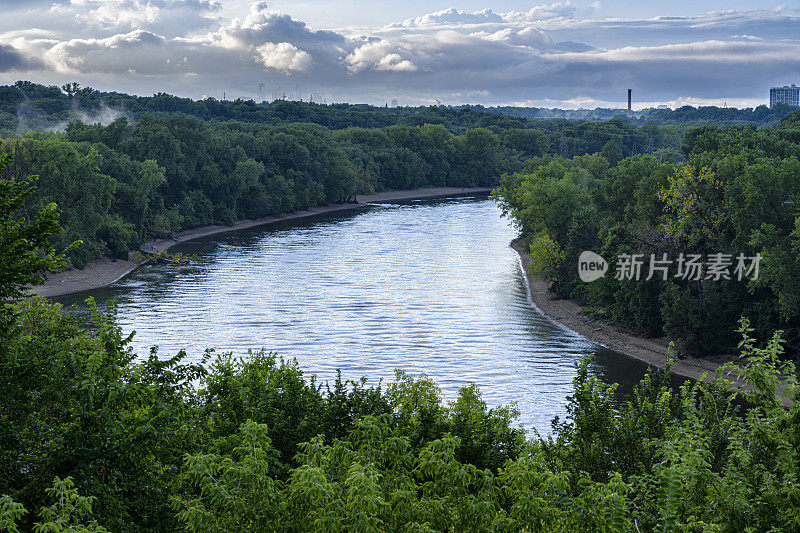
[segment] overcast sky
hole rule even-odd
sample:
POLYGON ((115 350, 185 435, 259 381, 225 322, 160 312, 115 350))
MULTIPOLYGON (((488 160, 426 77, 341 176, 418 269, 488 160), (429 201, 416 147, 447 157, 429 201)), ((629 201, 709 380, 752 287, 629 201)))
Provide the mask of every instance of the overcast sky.
POLYGON ((115 90, 144 95, 163 92, 196 98, 203 96, 257 98, 262 83, 268 100, 280 85, 290 94, 299 83, 304 100, 313 92, 330 102, 364 102, 381 105, 396 98, 401 105, 478 103, 573 108, 624 105, 627 87, 634 90, 634 108, 668 104, 751 106, 767 102, 769 86, 800 83, 800 5, 798 1, 776 5, 740 0, 650 2, 613 0, 561 2, 542 4, 512 0, 471 0, 453 4, 436 0, 371 1, 359 0, 280 0, 270 3, 245 0, 0 0, 0 83, 5 84, 21 79, 57 85, 73 81, 102 90, 115 90))

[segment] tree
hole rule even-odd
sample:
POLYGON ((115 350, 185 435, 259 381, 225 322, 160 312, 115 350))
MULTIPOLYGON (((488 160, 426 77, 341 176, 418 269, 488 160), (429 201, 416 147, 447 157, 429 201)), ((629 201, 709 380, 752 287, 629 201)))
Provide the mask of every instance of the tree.
POLYGON ((72 83, 67 83, 61 86, 61 88, 70 98, 77 93, 80 89, 80 84, 76 82, 70 82, 72 83))
MULTIPOLYGON (((62 230, 58 222, 60 213, 55 203, 48 204, 31 219, 27 221, 20 213, 26 201, 36 190, 33 184, 35 177, 19 181, 0 179, 0 266, 0 300, 3 304, 3 315, 8 312, 7 301, 18 299, 28 294, 28 287, 43 282, 45 272, 56 272, 64 268, 67 263, 65 252, 57 253, 49 240, 62 230)), ((4 153, 0 158, 0 174, 11 163, 12 156, 4 153)), ((77 241, 67 251, 81 242, 77 241)))
POLYGON ((239 431, 230 438, 218 442, 217 447, 233 448, 232 452, 223 456, 211 453, 186 456, 182 477, 186 482, 198 488, 197 494, 192 497, 175 498, 173 505, 177 512, 178 519, 184 522, 189 531, 210 531, 219 532, 230 531, 253 532, 274 530, 275 524, 281 523, 281 509, 284 505, 274 479, 270 475, 270 463, 277 460, 277 453, 271 446, 267 426, 247 420, 241 427, 239 431))
POLYGON ((603 147, 601 151, 601 155, 608 161, 611 166, 616 166, 623 158, 623 154, 622 149, 614 140, 609 140, 603 147))
MULTIPOLYGON (((46 494, 55 500, 51 506, 43 507, 40 512, 41 521, 33 525, 33 532, 38 533, 107 533, 106 529, 98 525, 96 521, 90 519, 92 512, 92 506, 96 498, 81 496, 74 486, 73 480, 69 477, 62 479, 55 477, 52 487, 45 489, 46 494)), ((5 495, 0 498, 0 529, 12 533, 18 533, 17 521, 27 512, 22 504, 15 502, 10 496, 5 495)))
POLYGON ((565 254, 557 242, 553 240, 547 232, 543 231, 533 236, 529 241, 528 246, 531 259, 531 273, 537 278, 550 281, 556 281, 557 279, 559 270, 565 259, 565 254))
POLYGON ((45 490, 47 494, 55 500, 51 506, 43 507, 40 512, 43 521, 34 525, 34 532, 39 533, 107 533, 106 529, 98 525, 96 521, 87 519, 92 513, 92 505, 97 498, 80 496, 71 478, 61 479, 56 477, 53 482, 53 486, 45 490))
POLYGON ((730 223, 730 215, 724 197, 726 182, 705 168, 697 170, 687 166, 681 166, 676 173, 668 178, 668 184, 657 193, 664 204, 664 221, 662 227, 665 240, 682 250, 704 253, 713 251, 717 242, 722 238, 730 223))
POLYGON ((232 200, 232 210, 236 215, 237 211, 237 204, 240 197, 250 189, 258 185, 261 177, 265 172, 264 165, 250 158, 237 163, 234 171, 229 177, 232 200))
POLYGON ((501 138, 504 143, 511 148, 518 151, 526 158, 533 157, 542 156, 546 154, 549 148, 549 141, 546 135, 543 131, 534 129, 512 129, 503 133, 501 138))
POLYGON ((134 189, 134 208, 137 214, 137 219, 136 223, 139 234, 143 237, 148 234, 149 226, 147 223, 147 217, 151 202, 156 194, 158 189, 167 183, 164 170, 153 159, 147 159, 141 163, 141 168, 134 189))

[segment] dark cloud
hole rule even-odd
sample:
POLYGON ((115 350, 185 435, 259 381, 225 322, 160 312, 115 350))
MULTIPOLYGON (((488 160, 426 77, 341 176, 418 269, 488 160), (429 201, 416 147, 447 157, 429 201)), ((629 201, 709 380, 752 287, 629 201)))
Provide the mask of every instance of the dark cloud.
POLYGON ((0 44, 0 72, 21 71, 36 69, 41 67, 41 63, 37 61, 28 59, 26 58, 14 48, 8 45, 0 44))

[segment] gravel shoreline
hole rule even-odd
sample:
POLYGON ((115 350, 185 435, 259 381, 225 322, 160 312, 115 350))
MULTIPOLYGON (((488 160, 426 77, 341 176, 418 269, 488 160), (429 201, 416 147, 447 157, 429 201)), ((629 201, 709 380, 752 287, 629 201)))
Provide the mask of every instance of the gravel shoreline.
MULTIPOLYGON (((520 256, 520 264, 528 283, 531 301, 540 312, 559 325, 623 355, 643 362, 651 366, 663 369, 667 363, 668 338, 644 338, 624 331, 616 324, 609 320, 593 318, 583 312, 585 307, 572 300, 558 298, 549 291, 549 283, 535 278, 529 273, 530 257, 525 251, 523 246, 516 238, 510 245, 520 256)), ((672 374, 696 381, 702 380, 705 374, 705 381, 712 381, 717 368, 730 361, 739 361, 734 355, 716 355, 703 357, 689 357, 675 360, 670 370, 672 374)))

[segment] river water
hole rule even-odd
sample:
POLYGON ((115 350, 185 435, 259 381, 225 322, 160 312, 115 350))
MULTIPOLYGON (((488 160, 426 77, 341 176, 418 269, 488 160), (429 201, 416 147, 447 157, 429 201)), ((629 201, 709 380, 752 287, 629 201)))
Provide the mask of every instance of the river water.
POLYGON ((481 197, 370 205, 354 211, 224 234, 185 243, 170 250, 199 255, 199 261, 189 266, 152 265, 144 267, 108 287, 56 299, 75 306, 76 313, 86 313, 83 300, 92 295, 100 304, 113 297, 118 303, 118 321, 125 331, 135 330, 134 349, 145 356, 154 345, 165 358, 182 349, 198 359, 207 347, 246 355, 248 349, 266 349, 297 360, 307 376, 316 374, 319 381, 332 380, 339 368, 344 378, 392 381, 395 369, 428 374, 442 389, 447 400, 455 399, 459 387, 476 382, 490 407, 516 402, 524 428, 548 434, 553 416, 563 416, 577 359, 596 352, 590 371, 606 381, 620 382, 624 390, 641 377, 645 366, 607 350, 549 321, 531 304, 516 253, 508 245, 516 233, 491 200, 481 197))

